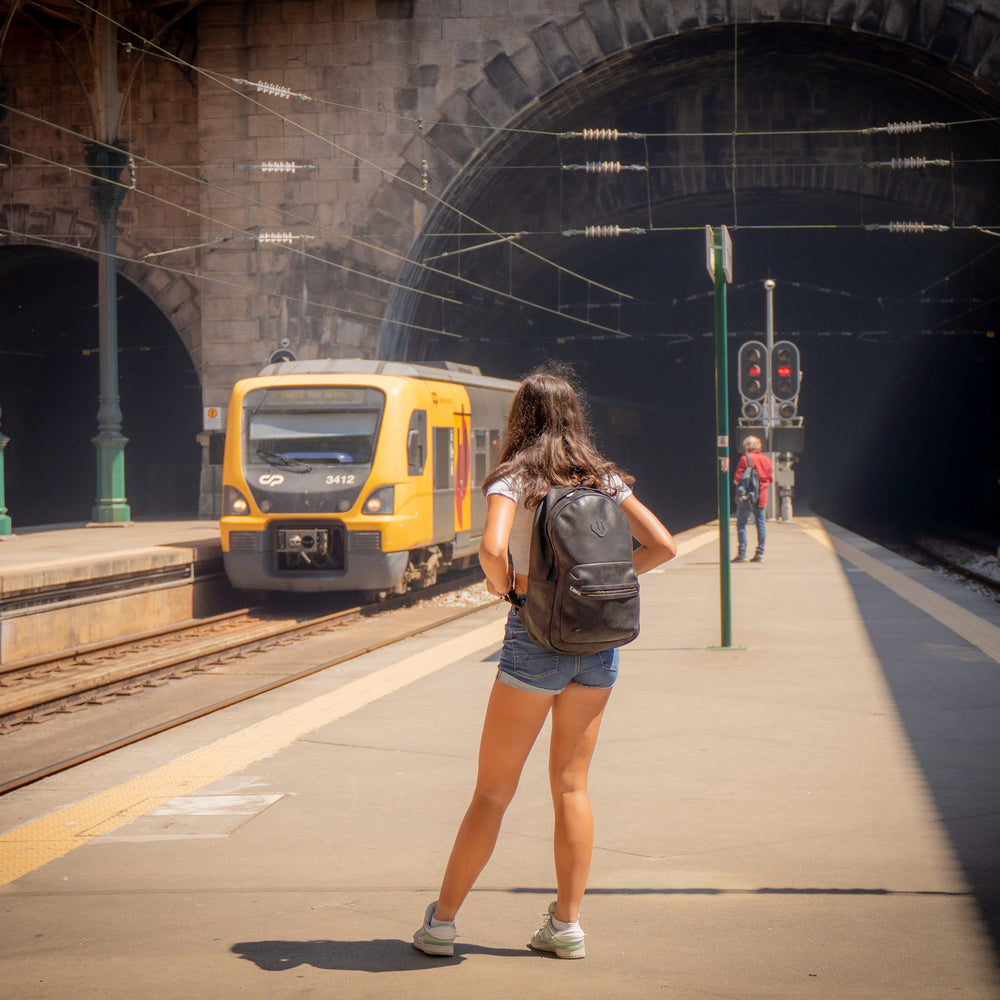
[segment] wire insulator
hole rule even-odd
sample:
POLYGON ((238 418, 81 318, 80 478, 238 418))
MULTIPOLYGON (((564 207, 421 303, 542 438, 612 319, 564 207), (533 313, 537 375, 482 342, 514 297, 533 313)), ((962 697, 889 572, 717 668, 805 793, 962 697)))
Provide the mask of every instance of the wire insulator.
POLYGON ((930 166, 940 166, 945 167, 954 166, 950 159, 938 159, 922 157, 901 157, 885 161, 873 161, 866 163, 868 167, 874 168, 887 167, 891 169, 921 169, 930 166))
POLYGON ((621 227, 617 225, 589 225, 584 230, 568 231, 564 235, 583 235, 587 237, 615 237, 627 234, 644 234, 645 230, 640 228, 630 227, 621 227))
POLYGON ((291 244, 295 238, 292 232, 260 232, 257 237, 258 244, 268 245, 283 244, 291 244))
POLYGON ((300 168, 300 165, 291 161, 266 161, 260 164, 260 169, 266 173, 293 173, 300 168))
POLYGON ((892 135, 915 133, 931 129, 940 129, 945 128, 945 124, 941 122, 926 123, 918 121, 890 123, 884 126, 862 129, 860 134, 869 134, 884 133, 892 135))
POLYGON ((641 139, 645 137, 644 133, 630 132, 620 132, 616 129, 610 128, 589 128, 578 131, 561 133, 562 138, 580 138, 592 141, 626 139, 641 139))
POLYGON ((865 225, 866 231, 887 231, 894 234, 905 234, 909 235, 922 234, 929 232, 948 232, 950 227, 938 224, 929 224, 913 221, 899 221, 886 224, 865 225))
POLYGON ((257 81, 254 85, 259 93, 290 99, 291 93, 290 88, 285 87, 275 84, 262 81, 257 81))
POLYGON ((562 168, 565 171, 581 171, 593 174, 600 174, 619 173, 623 171, 647 171, 647 166, 640 164, 623 164, 619 161, 589 161, 582 164, 564 164, 562 168))

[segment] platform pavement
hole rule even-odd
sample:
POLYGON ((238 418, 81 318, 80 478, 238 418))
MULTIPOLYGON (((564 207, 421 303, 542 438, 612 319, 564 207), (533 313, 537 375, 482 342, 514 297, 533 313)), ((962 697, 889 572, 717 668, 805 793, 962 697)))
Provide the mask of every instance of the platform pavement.
POLYGON ((138 520, 122 524, 90 525, 83 522, 23 527, 16 526, 13 535, 3 537, 0 546, 0 578, 29 567, 53 566, 83 560, 92 561, 127 553, 186 543, 219 544, 219 526, 216 520, 177 517, 152 520, 138 520))
POLYGON ((643 635, 627 649, 595 759, 591 787, 597 822, 594 866, 581 920, 588 934, 586 960, 566 963, 524 947, 553 895, 545 752, 535 748, 490 864, 461 912, 455 959, 433 959, 414 951, 409 940, 435 890, 473 780, 476 745, 503 613, 498 607, 0 799, 0 854, 0 869, 27 871, 1 889, 3 990, 20 1000, 217 997, 456 998, 789 998, 928 1000, 1000 997, 995 950, 981 907, 997 932, 1000 696, 997 606, 842 531, 804 520, 772 527, 766 563, 733 567, 734 649, 720 650, 717 549, 705 543, 644 580, 643 635), (82 845, 31 871, 47 839, 82 845))
POLYGON ((78 523, 19 528, 0 545, 0 663, 7 664, 177 623, 223 611, 233 594, 222 576, 222 557, 218 521, 174 518, 104 525, 78 523))

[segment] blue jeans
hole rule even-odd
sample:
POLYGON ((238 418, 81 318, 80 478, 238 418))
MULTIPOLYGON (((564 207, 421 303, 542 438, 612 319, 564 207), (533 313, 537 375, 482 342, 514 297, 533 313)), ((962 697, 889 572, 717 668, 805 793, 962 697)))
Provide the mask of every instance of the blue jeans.
MULTIPOLYGON (((751 515, 750 511, 738 507, 736 519, 738 550, 738 556, 745 556, 747 552, 747 534, 746 527, 751 515)), ((766 507, 756 507, 754 513, 756 530, 757 534, 757 545, 756 554, 762 556, 764 553, 766 537, 766 507)))
POLYGON ((614 648, 595 654, 579 655, 551 652, 531 640, 514 607, 508 615, 497 677, 500 682, 520 690, 551 695, 559 693, 571 682, 590 688, 611 688, 617 679, 619 660, 618 649, 614 648))

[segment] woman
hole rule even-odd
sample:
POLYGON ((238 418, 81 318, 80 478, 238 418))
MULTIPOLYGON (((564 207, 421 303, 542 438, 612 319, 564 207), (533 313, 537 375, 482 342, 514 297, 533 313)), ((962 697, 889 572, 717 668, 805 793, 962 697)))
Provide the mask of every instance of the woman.
MULTIPOLYGON (((552 713, 549 771, 555 817, 554 844, 557 896, 542 927, 533 935, 529 946, 567 959, 584 958, 584 936, 577 919, 590 868, 593 841, 593 822, 586 782, 602 716, 617 675, 618 649, 585 656, 553 653, 531 642, 513 607, 508 616, 498 673, 489 699, 481 740, 477 781, 473 797, 457 834, 437 900, 427 908, 423 925, 414 935, 414 947, 430 955, 453 956, 455 916, 494 849, 504 813, 513 796, 526 758, 548 715, 552 713)), ((487 515, 479 557, 491 595, 525 594, 533 511, 552 486, 586 485, 613 495, 627 517, 639 546, 634 552, 635 570, 641 574, 676 555, 675 540, 657 518, 635 498, 628 485, 634 481, 600 456, 593 445, 576 392, 564 376, 542 370, 527 377, 513 398, 499 463, 486 479, 487 515)))

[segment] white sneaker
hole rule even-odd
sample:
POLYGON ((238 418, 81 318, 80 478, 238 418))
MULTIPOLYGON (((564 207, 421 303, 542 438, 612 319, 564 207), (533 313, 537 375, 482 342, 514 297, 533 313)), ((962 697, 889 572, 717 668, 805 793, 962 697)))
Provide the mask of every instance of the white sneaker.
POLYGON ((542 927, 532 935, 529 946, 536 950, 551 952, 561 959, 581 959, 585 957, 584 932, 577 927, 558 932, 552 924, 556 903, 554 902, 549 905, 548 915, 542 927))

